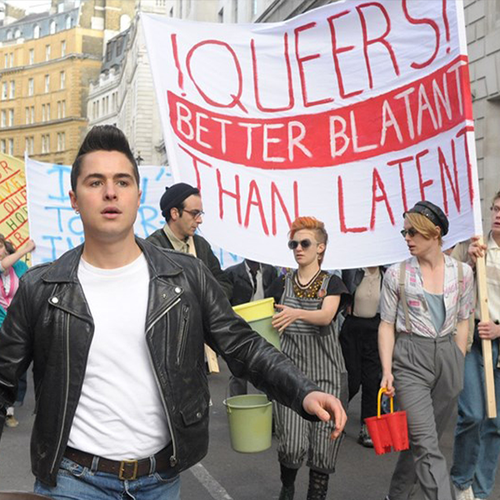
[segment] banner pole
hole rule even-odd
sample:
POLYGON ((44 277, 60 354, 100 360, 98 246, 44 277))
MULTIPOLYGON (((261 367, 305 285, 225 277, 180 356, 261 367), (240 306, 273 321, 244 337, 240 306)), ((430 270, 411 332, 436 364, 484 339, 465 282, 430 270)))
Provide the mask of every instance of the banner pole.
MULTIPOLYGON (((482 339, 482 350, 484 367, 486 406, 487 414, 488 418, 497 418, 497 413, 495 391, 494 372, 491 340, 482 339)), ((487 294, 486 275, 485 258, 484 256, 477 259, 476 264, 476 275, 479 297, 479 305, 481 321, 489 321, 488 299, 487 294)), ((484 243, 482 235, 479 240, 480 246, 484 243)))

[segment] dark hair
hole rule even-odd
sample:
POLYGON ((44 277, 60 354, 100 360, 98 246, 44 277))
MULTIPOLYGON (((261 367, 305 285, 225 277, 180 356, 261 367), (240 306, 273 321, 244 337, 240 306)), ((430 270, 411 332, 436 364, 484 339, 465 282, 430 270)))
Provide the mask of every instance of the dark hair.
POLYGON ((71 175, 71 189, 76 193, 77 180, 80 174, 82 163, 86 154, 98 151, 116 151, 122 153, 127 157, 131 164, 133 169, 133 174, 139 187, 140 181, 140 177, 136 161, 131 150, 127 139, 122 131, 116 127, 111 125, 102 125, 100 126, 94 126, 87 134, 81 145, 74 162, 72 166, 71 175))
POLYGON ((15 248, 13 244, 10 241, 6 240, 4 235, 0 234, 0 245, 3 245, 5 248, 8 254, 12 254, 15 253, 15 248))
POLYGON ((494 196, 492 200, 492 205, 491 203, 492 208, 497 199, 500 199, 500 191, 498 191, 494 196))

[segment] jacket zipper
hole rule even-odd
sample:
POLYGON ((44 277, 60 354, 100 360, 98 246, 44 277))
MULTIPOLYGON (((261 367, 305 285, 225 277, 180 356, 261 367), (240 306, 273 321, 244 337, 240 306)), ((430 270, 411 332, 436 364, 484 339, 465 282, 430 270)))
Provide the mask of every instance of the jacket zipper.
MULTIPOLYGON (((170 464, 173 468, 177 463, 176 455, 177 453, 177 448, 170 415, 161 386, 154 363, 151 354, 150 349, 147 349, 149 359, 155 379, 160 395, 161 399, 167 419, 167 423, 172 441, 172 457, 170 457, 170 464)), ((176 305, 181 301, 180 296, 175 301, 168 306, 151 324, 146 331, 146 335, 150 331, 159 320, 165 315, 176 305)))
POLYGON ((67 411, 69 390, 70 368, 69 343, 69 320, 70 316, 67 312, 66 321, 65 349, 66 353, 66 375, 65 396, 63 412, 62 423, 55 455, 53 463, 51 469, 51 473, 54 471, 59 454, 62 442, 67 411))
POLYGON ((187 335, 186 335, 188 323, 188 318, 189 310, 186 305, 183 309, 183 321, 181 329, 181 332, 179 340, 179 346, 177 354, 177 366, 179 366, 184 356, 187 335))

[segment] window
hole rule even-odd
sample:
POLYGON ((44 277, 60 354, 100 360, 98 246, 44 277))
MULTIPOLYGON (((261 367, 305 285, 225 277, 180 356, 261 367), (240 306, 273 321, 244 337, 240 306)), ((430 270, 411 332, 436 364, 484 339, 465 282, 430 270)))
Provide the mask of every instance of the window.
POLYGON ((65 118, 66 116, 66 102, 64 99, 62 102, 62 118, 65 118))
POLYGON ((60 119, 61 117, 62 110, 62 106, 61 101, 57 101, 57 118, 60 119))
POLYGON ((38 39, 40 36, 40 27, 39 25, 35 25, 33 35, 35 39, 38 39))
POLYGON ((7 82, 3 82, 2 85, 2 100, 3 100, 7 99, 8 93, 8 84, 7 82))
POLYGON ((62 40, 64 41, 61 41, 61 57, 64 57, 66 54, 66 41, 62 40))
POLYGON ((66 149, 65 146, 65 133, 63 132, 57 134, 57 151, 63 151, 66 149))
POLYGON ((66 19, 66 29, 71 29, 72 25, 72 21, 71 16, 67 16, 66 19))
POLYGON ((45 93, 51 92, 50 91, 50 75, 45 75, 45 93))
POLYGON ((31 117, 31 123, 35 123, 35 107, 33 106, 32 105, 30 109, 31 117))
POLYGON ((1 127, 4 128, 6 127, 6 110, 2 110, 0 116, 1 117, 0 120, 1 127))
POLYGON ((34 49, 30 49, 29 52, 29 63, 30 65, 34 64, 34 49))
POLYGON ((10 139, 8 140, 9 144, 9 149, 8 154, 12 156, 13 156, 14 152, 14 139, 10 139))
POLYGON ((3 138, 0 142, 0 152, 5 153, 6 153, 6 140, 4 139, 3 138))
POLYGON ((56 31, 56 25, 55 20, 51 20, 50 25, 50 34, 54 34, 56 31))
POLYGON ((15 98, 15 81, 10 81, 10 91, 9 98, 11 98, 11 99, 15 98))
POLYGON ((46 120, 46 108, 45 104, 42 104, 42 122, 45 122, 46 120))
POLYGON ((106 50, 106 62, 107 62, 111 61, 112 55, 112 48, 113 48, 111 43, 108 43, 106 50))
POLYGON ((21 37, 21 31, 18 27, 15 31, 14 36, 16 39, 21 37))
POLYGON ((50 103, 49 102, 46 106, 46 110, 47 114, 46 115, 47 121, 50 121, 51 119, 50 103))
POLYGON ((5 53, 4 58, 4 67, 7 68, 9 67, 9 54, 7 53, 5 53))
POLYGON ((7 33, 7 40, 12 40, 13 38, 13 34, 11 30, 8 30, 7 33))
POLYGON ((51 47, 50 45, 46 45, 45 50, 45 60, 48 61, 50 60, 51 51, 51 47))
POLYGON ((10 53, 10 67, 14 67, 14 53, 10 53))
POLYGON ((32 155, 34 152, 34 138, 33 136, 31 137, 26 137, 25 140, 25 153, 29 154, 27 155, 32 155))
POLYGON ((65 89, 65 71, 61 71, 60 74, 60 90, 65 89))
POLYGON ((41 136, 42 142, 42 153, 49 153, 50 151, 50 136, 48 133, 47 135, 43 135, 41 136))
POLYGON ((25 123, 28 124, 30 123, 30 109, 31 108, 27 107, 25 109, 25 123))
POLYGON ((12 127, 14 124, 14 109, 9 109, 9 120, 8 125, 12 127))
POLYGON ((33 96, 34 94, 34 79, 32 78, 31 77, 28 81, 28 94, 29 96, 33 96))

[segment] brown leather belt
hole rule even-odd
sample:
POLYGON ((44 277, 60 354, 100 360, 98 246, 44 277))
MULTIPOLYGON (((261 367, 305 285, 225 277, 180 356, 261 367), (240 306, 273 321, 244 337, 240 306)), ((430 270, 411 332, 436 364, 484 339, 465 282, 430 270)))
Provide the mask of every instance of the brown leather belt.
POLYGON ((121 480, 134 480, 140 477, 148 475, 155 472, 165 472, 171 468, 172 448, 172 443, 152 457, 138 460, 128 460, 116 461, 97 456, 69 447, 67 447, 63 456, 82 466, 93 470, 112 474, 117 476, 121 480), (154 467, 151 466, 154 461, 154 467))

